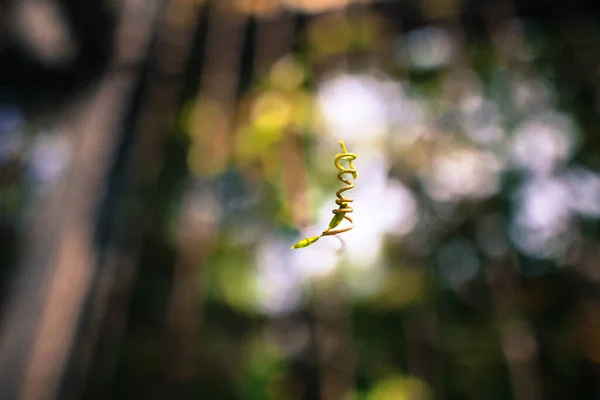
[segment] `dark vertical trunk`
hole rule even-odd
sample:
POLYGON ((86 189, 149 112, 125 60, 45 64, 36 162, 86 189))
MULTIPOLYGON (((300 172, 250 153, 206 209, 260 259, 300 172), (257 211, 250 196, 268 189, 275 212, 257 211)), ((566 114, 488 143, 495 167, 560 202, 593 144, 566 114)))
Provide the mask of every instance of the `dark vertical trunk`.
POLYGON ((118 126, 123 116, 136 76, 134 70, 120 68, 137 64, 147 49, 150 28, 132 32, 133 27, 139 28, 139 21, 131 21, 139 14, 149 10, 144 25, 152 24, 153 3, 140 4, 125 1, 116 43, 120 47, 110 67, 96 87, 85 94, 63 119, 62 132, 72 140, 74 157, 69 172, 62 183, 57 185, 40 201, 44 203, 33 222, 25 245, 27 249, 4 316, 2 338, 0 345, 0 367, 2 371, 0 397, 34 399, 55 398, 68 360, 91 284, 95 276, 98 253, 94 241, 97 211, 118 139, 118 126), (138 56, 130 58, 130 50, 138 56), (125 44, 129 53, 122 51, 125 44))

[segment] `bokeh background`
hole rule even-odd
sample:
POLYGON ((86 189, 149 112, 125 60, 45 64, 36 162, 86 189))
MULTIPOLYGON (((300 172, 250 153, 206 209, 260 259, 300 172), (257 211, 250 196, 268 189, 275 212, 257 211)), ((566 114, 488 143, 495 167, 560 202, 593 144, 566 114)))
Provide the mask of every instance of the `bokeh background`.
POLYGON ((160 0, 14 0, 0 3, 0 399, 90 399, 405 400, 464 399, 483 400, 600 399, 600 4, 581 0, 558 2, 538 0, 160 0), (356 227, 339 241, 328 237, 303 250, 289 250, 300 238, 320 233, 331 217, 338 183, 333 162, 340 138, 356 153, 359 176, 353 191, 356 227))

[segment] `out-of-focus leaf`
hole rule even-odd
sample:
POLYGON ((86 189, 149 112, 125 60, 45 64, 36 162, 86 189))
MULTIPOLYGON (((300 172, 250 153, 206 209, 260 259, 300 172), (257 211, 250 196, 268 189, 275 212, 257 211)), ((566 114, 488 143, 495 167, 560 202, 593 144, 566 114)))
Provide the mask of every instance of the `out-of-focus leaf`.
POLYGON ((321 236, 314 236, 302 240, 297 243, 293 246, 292 245, 292 249, 304 248, 307 247, 317 241, 321 236))
POLYGON ((250 117, 252 125, 258 130, 270 132, 273 131, 277 132, 285 127, 289 123, 292 114, 293 106, 289 98, 285 95, 277 91, 267 91, 259 94, 252 103, 250 110, 250 117))
POLYGON ((404 399, 427 400, 432 399, 431 391, 428 385, 424 382, 416 378, 408 376, 396 375, 381 380, 375 385, 368 397, 368 400, 399 400, 404 399))
POLYGON ((296 89, 301 86, 304 81, 306 74, 305 68, 291 56, 287 55, 275 63, 270 71, 269 78, 272 85, 279 89, 287 91, 296 89))

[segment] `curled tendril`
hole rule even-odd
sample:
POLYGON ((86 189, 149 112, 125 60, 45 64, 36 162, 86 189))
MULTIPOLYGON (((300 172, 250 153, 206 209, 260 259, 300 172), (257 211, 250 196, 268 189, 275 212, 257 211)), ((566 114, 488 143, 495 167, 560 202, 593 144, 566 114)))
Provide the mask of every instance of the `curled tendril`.
POLYGON ((332 210, 334 215, 327 228, 319 235, 303 239, 294 245, 292 249, 304 248, 314 243, 320 238, 324 236, 333 236, 353 229, 355 225, 353 219, 346 214, 354 211, 350 205, 354 200, 343 195, 343 193, 355 187, 353 182, 344 177, 345 174, 351 174, 354 180, 358 179, 358 174, 352 162, 356 159, 356 154, 348 152, 343 140, 339 140, 342 149, 342 153, 337 154, 334 160, 334 165, 339 170, 337 177, 345 186, 339 189, 336 193, 337 199, 335 201, 339 208, 332 210), (342 228, 334 229, 345 219, 350 222, 350 226, 342 228), (348 168, 345 168, 339 163, 343 160, 348 162, 348 168))

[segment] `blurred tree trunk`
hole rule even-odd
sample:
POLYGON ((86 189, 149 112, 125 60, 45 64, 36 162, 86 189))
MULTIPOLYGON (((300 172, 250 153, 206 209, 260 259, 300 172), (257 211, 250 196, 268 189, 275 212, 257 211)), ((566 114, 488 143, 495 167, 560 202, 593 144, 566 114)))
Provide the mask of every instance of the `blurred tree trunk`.
MULTIPOLYGON (((166 372, 168 379, 174 383, 186 383, 193 380, 197 373, 199 333, 202 304, 202 290, 205 273, 202 262, 210 250, 216 222, 215 207, 211 207, 214 203, 206 198, 202 188, 203 177, 191 177, 190 182, 185 186, 179 226, 179 240, 175 265, 167 318, 167 332, 168 338, 166 372)), ((238 90, 245 29, 247 25, 247 18, 222 9, 222 4, 212 6, 209 16, 206 47, 198 97, 198 104, 207 99, 218 108, 220 119, 216 130, 206 129, 210 121, 204 120, 199 121, 203 138, 210 146, 209 154, 203 156, 211 169, 220 170, 224 169, 229 161, 231 140, 238 90)), ((198 135, 198 131, 191 134, 198 135)))
POLYGON ((90 286, 96 272, 97 252, 94 243, 97 210, 117 142, 120 122, 136 78, 135 68, 146 52, 153 26, 153 14, 157 11, 158 1, 140 2, 125 0, 115 42, 117 51, 112 63, 102 80, 94 89, 84 95, 65 115, 62 131, 72 140, 74 157, 68 175, 40 199, 39 211, 31 225, 24 247, 24 256, 4 314, 0 346, 0 399, 36 399, 55 398, 68 359, 90 286))
MULTIPOLYGON (((146 210, 152 215, 157 210, 148 210, 155 203, 147 201, 158 197, 158 185, 165 161, 167 139, 171 135, 184 83, 186 64, 194 43, 196 30, 200 23, 203 7, 201 3, 178 0, 171 0, 166 3, 157 30, 156 44, 151 59, 137 114, 133 118, 134 131, 131 152, 122 170, 127 193, 119 199, 117 212, 118 226, 112 233, 108 247, 106 261, 93 304, 94 319, 100 321, 90 326, 90 336, 99 339, 91 341, 85 350, 94 354, 84 392, 84 398, 106 399, 111 397, 121 349, 127 330, 128 309, 144 245, 143 240, 151 227, 146 210)), ((152 396, 161 398, 160 391, 150 389, 152 396)), ((151 387, 161 383, 156 379, 151 387)))

